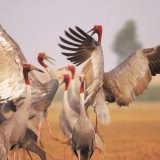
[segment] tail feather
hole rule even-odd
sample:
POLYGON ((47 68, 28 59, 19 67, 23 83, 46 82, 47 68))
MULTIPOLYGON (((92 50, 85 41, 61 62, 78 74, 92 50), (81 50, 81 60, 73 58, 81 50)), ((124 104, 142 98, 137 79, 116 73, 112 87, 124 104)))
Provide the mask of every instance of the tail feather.
POLYGON ((108 106, 106 104, 104 99, 105 97, 104 93, 102 88, 101 87, 98 93, 97 93, 94 101, 93 108, 95 112, 97 115, 98 120, 102 121, 101 122, 101 123, 106 124, 112 123, 111 122, 110 117, 108 109, 108 106))

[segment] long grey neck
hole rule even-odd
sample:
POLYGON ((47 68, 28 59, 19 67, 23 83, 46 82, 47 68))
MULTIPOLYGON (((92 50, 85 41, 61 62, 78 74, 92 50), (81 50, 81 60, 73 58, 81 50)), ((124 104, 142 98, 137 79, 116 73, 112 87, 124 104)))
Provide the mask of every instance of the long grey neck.
POLYGON ((80 93, 80 107, 81 105, 80 110, 80 118, 82 118, 86 117, 86 112, 84 106, 84 93, 80 93))
POLYGON ((28 114, 28 111, 31 105, 31 89, 30 85, 26 85, 26 96, 23 106, 19 109, 24 111, 25 110, 28 114))
POLYGON ((75 89, 75 80, 73 79, 71 79, 71 92, 72 94, 76 94, 75 89))
POLYGON ((56 79, 57 79, 57 77, 54 72, 53 69, 52 69, 48 67, 46 69, 49 74, 50 74, 51 80, 56 79))

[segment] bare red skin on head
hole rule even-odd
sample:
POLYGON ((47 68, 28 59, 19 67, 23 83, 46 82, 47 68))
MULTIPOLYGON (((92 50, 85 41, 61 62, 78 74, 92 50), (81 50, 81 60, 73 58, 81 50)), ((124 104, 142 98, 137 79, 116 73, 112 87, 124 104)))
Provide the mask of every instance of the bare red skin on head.
POLYGON ((24 64, 23 67, 23 73, 26 85, 30 85, 29 78, 28 77, 28 73, 30 70, 30 65, 28 64, 24 64))
POLYGON ((72 74, 71 79, 74 79, 76 70, 74 65, 68 65, 68 69, 70 70, 72 74))
POLYGON ((85 81, 81 82, 80 91, 80 93, 84 93, 84 82, 85 81))
POLYGON ((102 33, 102 25, 95 25, 94 27, 95 31, 98 35, 98 41, 101 45, 102 33))
POLYGON ((39 53, 37 58, 39 63, 45 68, 49 67, 44 63, 43 59, 44 61, 43 57, 46 55, 43 53, 39 53))
POLYGON ((70 81, 70 77, 69 74, 64 74, 64 78, 65 86, 65 90, 68 90, 70 81))

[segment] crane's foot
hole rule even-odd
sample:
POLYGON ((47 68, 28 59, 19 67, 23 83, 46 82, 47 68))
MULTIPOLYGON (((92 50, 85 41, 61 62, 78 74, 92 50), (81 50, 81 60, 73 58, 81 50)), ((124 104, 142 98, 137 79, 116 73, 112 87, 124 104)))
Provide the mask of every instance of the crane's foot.
POLYGON ((46 150, 42 147, 40 143, 37 142, 37 146, 42 150, 53 160, 55 160, 50 154, 46 152, 46 150))
POLYGON ((65 140, 60 143, 63 144, 71 145, 71 139, 67 140, 65 140))
POLYGON ((50 135, 50 137, 51 139, 62 143, 63 141, 57 138, 52 135, 50 135))

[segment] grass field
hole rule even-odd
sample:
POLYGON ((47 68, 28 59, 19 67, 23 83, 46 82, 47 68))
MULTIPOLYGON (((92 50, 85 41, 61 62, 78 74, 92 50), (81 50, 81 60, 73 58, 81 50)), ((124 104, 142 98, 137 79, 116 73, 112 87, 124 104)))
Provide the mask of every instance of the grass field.
MULTIPOLYGON (((134 102, 129 107, 125 107, 119 108, 114 104, 110 104, 109 109, 112 123, 108 125, 103 125, 99 122, 99 131, 104 139, 106 146, 106 152, 104 160, 160 160, 160 103, 148 103, 150 102, 144 103, 134 102)), ((66 152, 64 156, 64 145, 50 139, 45 121, 43 121, 42 134, 42 141, 45 148, 50 155, 56 160, 75 160, 77 159, 74 154, 73 159, 71 157, 72 154, 70 146, 66 146, 66 152)), ((61 111, 61 102, 54 103, 49 109, 49 119, 51 123, 52 130, 55 136, 63 140, 63 135, 60 129, 59 122, 59 115, 61 111)), ((92 122, 95 123, 95 116, 94 112, 90 109, 89 111, 92 122)), ((91 160, 98 160, 99 153, 96 149, 91 160)), ((34 160, 39 160, 39 158, 34 154, 32 154, 34 160)), ((47 160, 51 160, 51 158, 47 156, 47 160)))

